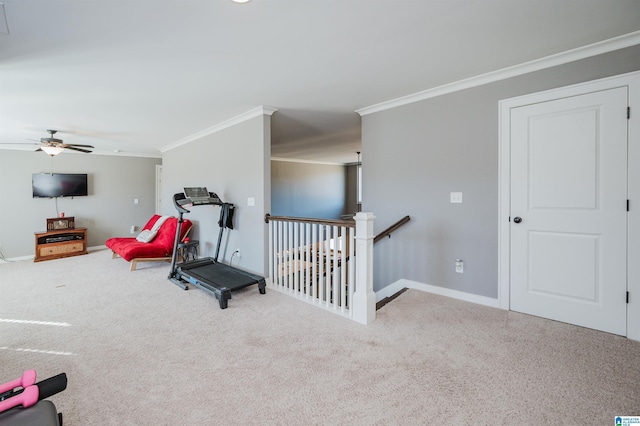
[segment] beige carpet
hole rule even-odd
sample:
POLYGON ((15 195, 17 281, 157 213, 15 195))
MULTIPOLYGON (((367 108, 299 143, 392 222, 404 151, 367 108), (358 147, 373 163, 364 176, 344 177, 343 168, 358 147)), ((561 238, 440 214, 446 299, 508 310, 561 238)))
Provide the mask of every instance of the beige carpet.
POLYGON ((370 326, 361 326, 268 289, 266 295, 260 295, 256 286, 234 294, 227 310, 220 310, 216 299, 195 288, 185 292, 166 280, 169 265, 149 263, 133 273, 122 259, 113 260, 106 249, 84 256, 37 263, 25 261, 0 265, 0 382, 18 377, 25 369, 36 368, 40 380, 64 371, 69 377, 69 389, 51 398, 64 415, 66 425, 303 425, 318 424, 377 425, 506 424, 537 425, 546 424, 611 425, 615 415, 640 415, 640 343, 607 334, 516 313, 489 308, 410 290, 378 311, 378 319, 370 326), (65 323, 70 326, 8 322, 7 319, 65 323))

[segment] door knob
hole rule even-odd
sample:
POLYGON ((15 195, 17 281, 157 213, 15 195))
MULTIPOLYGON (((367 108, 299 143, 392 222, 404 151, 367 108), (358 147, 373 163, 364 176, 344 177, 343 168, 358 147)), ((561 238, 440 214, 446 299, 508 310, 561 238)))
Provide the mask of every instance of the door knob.
POLYGON ((522 222, 522 218, 520 217, 516 217, 513 219, 514 223, 518 224, 522 222))

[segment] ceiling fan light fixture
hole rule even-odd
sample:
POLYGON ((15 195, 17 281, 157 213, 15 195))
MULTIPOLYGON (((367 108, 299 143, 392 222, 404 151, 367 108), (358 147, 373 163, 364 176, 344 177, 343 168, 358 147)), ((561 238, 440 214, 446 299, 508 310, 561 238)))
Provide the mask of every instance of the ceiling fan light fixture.
POLYGON ((55 156, 62 152, 63 150, 63 148, 54 146, 43 146, 41 149, 46 153, 51 156, 55 156))

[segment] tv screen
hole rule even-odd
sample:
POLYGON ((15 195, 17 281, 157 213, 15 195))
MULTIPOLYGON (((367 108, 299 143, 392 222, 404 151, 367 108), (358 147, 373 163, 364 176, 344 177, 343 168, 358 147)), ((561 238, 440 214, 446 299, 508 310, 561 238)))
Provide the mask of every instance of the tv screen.
POLYGON ((32 175, 32 180, 33 198, 40 198, 65 197, 84 196, 88 196, 87 174, 71 174, 49 173, 38 173, 32 175))

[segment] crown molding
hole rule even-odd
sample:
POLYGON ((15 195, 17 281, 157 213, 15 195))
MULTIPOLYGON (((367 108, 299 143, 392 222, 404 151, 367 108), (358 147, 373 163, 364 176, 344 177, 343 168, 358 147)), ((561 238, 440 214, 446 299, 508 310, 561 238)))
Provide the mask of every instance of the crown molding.
POLYGON ((265 115, 270 116, 277 111, 277 108, 266 106, 259 106, 234 117, 191 135, 165 146, 159 149, 162 153, 194 141, 206 136, 216 133, 225 129, 236 125, 253 118, 265 115))
MULTIPOLYGON (((111 156, 130 157, 153 158, 162 158, 161 152, 147 152, 125 151, 113 152, 115 151, 98 150, 94 150, 89 153, 76 152, 72 150, 65 149, 60 155, 72 155, 111 156)), ((5 147, 1 147, 0 150, 27 152, 31 152, 36 153, 33 155, 49 155, 43 152, 36 152, 32 146, 24 147, 13 147, 9 148, 5 147)))
POLYGON ((401 97, 393 99, 355 110, 355 112, 362 116, 413 103, 451 93, 487 84, 536 71, 556 66, 640 44, 640 30, 631 33, 545 57, 513 66, 450 83, 401 97))
POLYGON ((342 166, 346 165, 345 163, 325 161, 308 160, 288 158, 276 157, 271 157, 271 161, 287 162, 300 163, 308 164, 329 165, 333 165, 342 166))
POLYGON ((111 151, 105 151, 95 150, 91 153, 98 155, 114 156, 125 157, 129 157, 152 158, 157 158, 161 160, 162 156, 160 152, 155 153, 128 151, 117 151, 119 152, 111 151))

